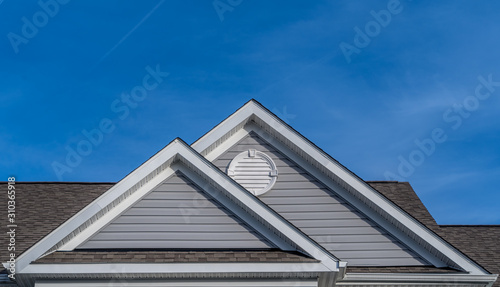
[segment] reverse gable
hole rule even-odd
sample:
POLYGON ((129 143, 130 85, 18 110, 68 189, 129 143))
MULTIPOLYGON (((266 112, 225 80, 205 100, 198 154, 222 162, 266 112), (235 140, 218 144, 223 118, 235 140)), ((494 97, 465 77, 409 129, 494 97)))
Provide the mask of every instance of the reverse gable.
POLYGON ((269 143, 253 132, 250 133, 213 161, 215 165, 225 172, 231 160, 239 153, 253 149, 263 152, 272 158, 276 164, 279 174, 273 189, 258 197, 265 203, 317 242, 321 244, 329 251, 342 260, 349 262, 349 266, 411 266, 430 265, 428 263, 394 237, 384 230, 369 218, 357 210, 327 187, 312 176, 269 143))

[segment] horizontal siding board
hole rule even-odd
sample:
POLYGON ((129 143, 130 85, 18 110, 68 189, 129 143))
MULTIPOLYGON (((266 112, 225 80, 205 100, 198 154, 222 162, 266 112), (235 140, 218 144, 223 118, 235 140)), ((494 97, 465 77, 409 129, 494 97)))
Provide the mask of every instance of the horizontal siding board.
MULTIPOLYGON (((354 210, 350 206, 340 203, 326 203, 301 205, 293 204, 294 205, 287 204, 283 204, 273 204, 272 207, 274 210, 280 213, 283 212, 312 212, 335 211, 343 211, 354 210)), ((263 201, 267 201, 264 198, 263 201)), ((286 202, 285 200, 281 202, 286 202)))
POLYGON ((359 219, 363 218, 358 214, 350 211, 332 211, 328 212, 288 212, 286 213, 281 211, 281 215, 285 218, 289 220, 317 220, 319 215, 320 218, 330 219, 359 219))
POLYGON ((328 220, 293 220, 292 223, 296 226, 300 228, 309 227, 333 227, 331 226, 340 227, 364 227, 371 228, 373 225, 369 222, 364 220, 356 219, 330 219, 328 220))
POLYGON ((353 251, 374 250, 400 250, 404 248, 393 242, 372 242, 368 244, 366 243, 354 243, 350 242, 348 243, 324 243, 322 244, 326 249, 335 253, 341 251, 353 251))
POLYGON ((369 243, 382 242, 389 243, 395 241, 391 239, 384 235, 379 234, 363 235, 365 236, 355 235, 333 234, 326 236, 310 236, 319 243, 352 243, 356 242, 361 243, 369 243))
POLYGON ((197 201, 202 200, 207 200, 207 198, 203 196, 196 192, 188 191, 155 191, 144 198, 144 199, 149 200, 163 199, 166 200, 182 200, 184 201, 189 200, 193 200, 197 201))
POLYGON ((134 207, 147 208, 191 208, 206 207, 210 207, 217 208, 215 201, 209 200, 181 200, 171 199, 173 200, 168 199, 162 200, 164 199, 144 199, 137 203, 134 207))
POLYGON ((173 185, 163 184, 156 188, 155 192, 169 192, 173 191, 184 192, 197 192, 196 187, 193 185, 183 185, 179 184, 173 185))
POLYGON ((133 229, 137 232, 146 232, 150 231, 163 232, 226 232, 237 232, 248 231, 246 226, 242 224, 230 224, 226 225, 222 224, 215 225, 215 224, 210 225, 202 224, 189 223, 175 224, 144 224, 140 225, 130 224, 115 224, 117 223, 111 225, 106 228, 106 232, 127 232, 133 229))
MULTIPOLYGON (((367 235, 382 234, 386 233, 376 228, 354 227, 335 227, 317 228, 315 227, 311 228, 303 227, 302 230, 311 236, 327 236, 333 234, 356 235, 367 235)), ((401 247, 397 247, 398 249, 401 247)))
POLYGON ((307 181, 316 182, 316 180, 310 176, 309 176, 305 174, 283 174, 279 173, 277 180, 284 182, 298 182, 307 181))
POLYGON ((351 251, 335 251, 335 255, 340 258, 359 259, 367 258, 368 259, 385 258, 383 257, 395 258, 399 258, 401 259, 408 258, 408 255, 406 251, 401 249, 397 250, 391 249, 393 250, 369 250, 357 251, 359 250, 354 251, 350 250, 351 251))
POLYGON ((375 258, 359 258, 361 259, 353 258, 341 258, 341 259, 349 262, 349 266, 417 266, 428 265, 423 260, 410 256, 406 258, 392 258, 382 257, 374 259, 375 258))
POLYGON ((131 247, 139 249, 156 249, 154 248, 163 249, 250 249, 254 248, 255 249, 268 248, 268 245, 262 241, 232 241, 210 240, 206 239, 202 241, 191 241, 187 240, 177 241, 155 241, 151 240, 145 241, 91 241, 87 242, 85 249, 126 249, 131 247))
POLYGON ((145 224, 149 223, 158 224, 164 223, 165 224, 177 224, 186 223, 209 224, 236 224, 235 219, 230 217, 224 216, 122 216, 116 220, 115 223, 121 224, 125 223, 130 224, 145 224))
POLYGON ((220 208, 216 207, 202 208, 195 208, 184 210, 181 208, 177 209, 169 208, 140 208, 134 207, 127 212, 127 216, 183 216, 187 215, 206 216, 221 216, 220 208))
POLYGON ((165 232, 139 232, 141 233, 133 232, 102 232, 95 236, 92 240, 101 241, 108 241, 112 240, 117 241, 129 241, 144 240, 142 241, 157 240, 175 241, 184 240, 196 241, 211 240, 221 240, 228 241, 226 240, 243 241, 261 241, 256 237, 249 239, 246 229, 244 232, 199 232, 199 231, 187 233, 165 232), (188 235, 188 238, 185 236, 188 235))
POLYGON ((261 198, 264 202, 272 207, 273 207, 274 204, 281 204, 296 205, 319 204, 335 204, 339 203, 337 200, 331 197, 326 196, 324 197, 299 197, 277 198, 269 197, 261 198))
MULTIPOLYGON (((318 182, 314 181, 309 181, 293 182, 289 182, 277 180, 276 184, 274 185, 272 189, 304 189, 317 188, 321 190, 322 186, 320 186, 318 182)), ((278 171, 279 173, 279 168, 278 171)))
POLYGON ((339 198, 335 196, 330 194, 326 191, 327 190, 316 188, 305 188, 301 189, 273 189, 266 193, 258 197, 262 199, 274 197, 326 197, 339 198))
POLYGON ((264 240, 261 235, 252 230, 237 217, 221 206, 216 200, 211 198, 192 183, 183 174, 176 174, 150 193, 107 226, 87 242, 80 246, 81 249, 92 248, 188 248, 192 249, 207 248, 273 248, 272 244, 264 240))

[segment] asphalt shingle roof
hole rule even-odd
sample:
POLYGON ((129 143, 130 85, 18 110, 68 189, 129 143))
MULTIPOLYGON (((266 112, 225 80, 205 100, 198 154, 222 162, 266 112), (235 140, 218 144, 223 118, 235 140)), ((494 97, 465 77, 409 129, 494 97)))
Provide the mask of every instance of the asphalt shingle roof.
MULTIPOLYGON (((17 257, 37 242, 71 217, 111 187, 114 183, 50 183, 36 182, 28 183, 16 182, 15 186, 16 194, 16 207, 15 211, 17 228, 16 229, 16 253, 17 257)), ((9 238, 6 233, 8 231, 6 224, 1 224, 0 231, 1 235, 0 240, 0 259, 3 263, 8 260, 9 253, 5 247, 9 242, 9 238)), ((7 200, 0 200, 0 218, 7 220, 7 200)), ((0 182, 0 185, 8 186, 6 182, 0 182)))
POLYGON ((39 263, 51 264, 56 263, 101 263, 105 262, 110 263, 176 263, 211 262, 216 263, 255 262, 318 262, 317 260, 296 252, 286 252, 278 250, 267 250, 263 251, 83 251, 61 252, 54 252, 34 262, 39 263))
MULTIPOLYGON (((493 274, 500 274, 500 225, 438 225, 416 194, 408 182, 367 182, 383 195, 440 236, 445 240, 477 263, 489 272, 493 274)), ((500 287, 500 280, 496 281, 493 286, 500 287)))

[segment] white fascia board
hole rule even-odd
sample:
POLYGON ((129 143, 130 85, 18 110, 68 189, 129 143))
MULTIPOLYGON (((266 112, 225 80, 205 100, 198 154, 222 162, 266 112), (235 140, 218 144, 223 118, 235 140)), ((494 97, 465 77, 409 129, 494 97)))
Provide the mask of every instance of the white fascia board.
POLYGON ((191 145, 196 151, 201 152, 207 148, 227 133, 238 124, 244 121, 250 117, 253 113, 255 105, 254 101, 250 101, 247 103, 211 130, 196 141, 191 145))
MULTIPOLYGON (((451 246, 437 235, 424 226, 387 199, 382 196, 365 182, 360 179, 350 171, 338 163, 334 161, 327 155, 309 142, 301 135, 284 124, 278 119, 252 100, 241 108, 234 114, 193 144, 192 147, 200 153, 220 138, 216 136, 223 136, 240 123, 240 121, 251 116, 255 116, 273 128, 275 132, 287 139, 323 166, 330 172, 338 177, 369 202, 390 214, 397 221, 426 242, 441 252, 448 258, 454 262, 459 266, 472 274, 488 274, 486 271, 476 264, 463 254, 451 246)), ((439 263, 437 258, 433 259, 426 250, 427 260, 438 266, 439 263)), ((213 157, 210 153, 206 158, 215 158, 215 153, 213 157)), ((326 181, 321 181, 326 184, 326 181)))
POLYGON ((197 281, 192 282, 188 281, 176 281, 172 282, 171 280, 162 282, 160 280, 152 281, 111 282, 102 281, 82 282, 69 281, 65 282, 51 281, 38 281, 35 283, 35 287, 110 287, 118 286, 135 287, 198 287, 202 286, 207 287, 218 287, 222 286, 233 287, 255 287, 261 286, 284 287, 294 286, 301 287, 317 287, 317 280, 261 280, 255 280, 237 281, 233 280, 219 281, 208 280, 203 282, 197 281))
POLYGON ((234 145, 238 143, 243 138, 248 135, 248 131, 244 128, 242 128, 235 133, 229 138, 225 141, 219 145, 213 150, 204 157, 209 161, 212 162, 234 145))
POLYGON ((398 283, 404 285, 405 282, 409 285, 415 284, 409 282, 430 283, 438 283, 442 284, 449 283, 453 284, 462 283, 489 284, 495 282, 498 276, 489 274, 485 275, 457 274, 425 274, 403 273, 347 273, 343 279, 337 282, 338 286, 361 285, 372 284, 376 285, 385 283, 392 284, 398 283))
POLYGON ((230 193, 235 199, 242 203, 272 226, 314 258, 320 261, 333 271, 338 272, 340 264, 340 261, 334 257, 331 253, 325 250, 322 246, 315 242, 288 222, 257 198, 204 158, 197 152, 186 145, 186 149, 179 150, 179 155, 198 169, 203 174, 207 176, 226 191, 230 193))
POLYGON ((274 273, 331 272, 325 265, 317 262, 311 263, 236 263, 140 263, 86 264, 31 264, 22 271, 22 275, 39 274, 103 274, 122 273, 127 274, 131 273, 142 274, 168 274, 191 273, 267 273, 274 273))
POLYGON ((19 256, 16 266, 19 274, 25 267, 49 250, 80 226, 131 188, 142 180, 160 166, 176 155, 179 143, 179 139, 176 139, 123 179, 112 187, 107 191, 53 231, 39 241, 29 249, 19 256))

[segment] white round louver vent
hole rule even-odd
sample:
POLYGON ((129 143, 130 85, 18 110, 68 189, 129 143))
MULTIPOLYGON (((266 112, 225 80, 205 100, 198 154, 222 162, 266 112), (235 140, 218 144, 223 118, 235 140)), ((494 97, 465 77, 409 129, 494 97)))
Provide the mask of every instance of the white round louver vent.
POLYGON ((227 170, 228 175, 245 188, 257 196, 263 194, 271 189, 277 180, 278 172, 275 164, 269 156, 259 151, 251 149, 237 155, 231 162, 227 170))

